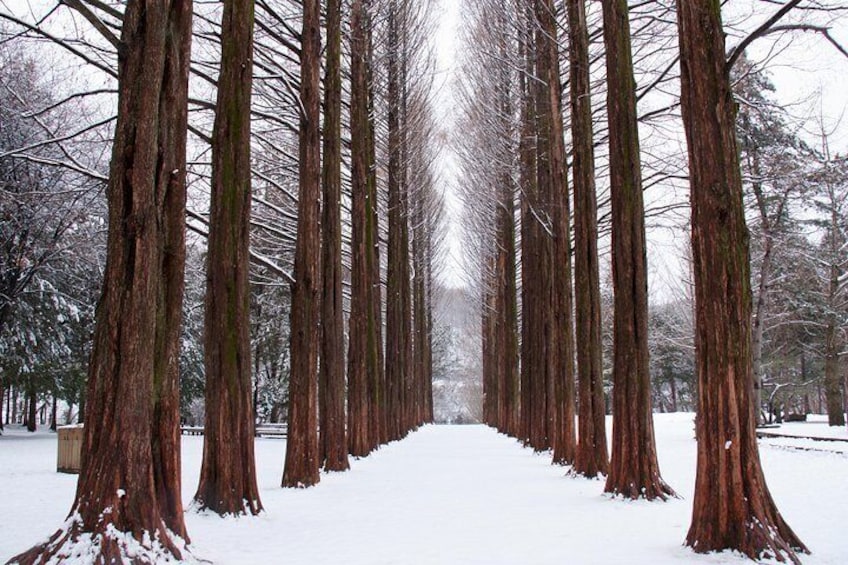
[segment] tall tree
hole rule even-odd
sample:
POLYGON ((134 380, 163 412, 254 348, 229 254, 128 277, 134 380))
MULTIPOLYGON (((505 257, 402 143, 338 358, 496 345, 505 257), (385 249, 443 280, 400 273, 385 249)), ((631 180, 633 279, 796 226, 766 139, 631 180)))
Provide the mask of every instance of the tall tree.
POLYGON ((675 493, 661 478, 657 459, 652 414, 647 332, 648 322, 646 245, 639 140, 637 125, 636 102, 627 0, 603 0, 604 40, 606 51, 607 85, 607 107, 609 127, 610 171, 612 213, 612 248, 614 301, 613 422, 611 463, 605 491, 630 498, 663 499, 675 493))
POLYGON ((348 390, 348 435, 349 453, 355 457, 366 456, 372 448, 370 423, 377 407, 371 405, 369 391, 369 368, 376 341, 376 329, 373 322, 373 310, 370 302, 368 257, 370 250, 369 178, 371 166, 370 149, 370 122, 368 66, 368 50, 370 33, 368 11, 371 0, 354 0, 351 6, 350 42, 351 62, 351 179, 352 204, 351 221, 351 311, 349 319, 348 390))
POLYGON ((301 111, 299 133, 299 185, 297 238, 294 271, 295 280, 292 284, 291 341, 291 366, 289 391, 288 439, 282 485, 286 487, 309 487, 319 482, 318 416, 317 404, 320 303, 320 205, 321 201, 320 78, 321 57, 320 32, 320 0, 304 0, 303 5, 303 20, 301 38, 301 72, 300 89, 301 111))
POLYGON ((252 372, 250 344, 249 229, 251 188, 250 113, 253 64, 253 35, 254 7, 252 1, 225 0, 221 28, 221 66, 219 75, 215 119, 212 136, 211 204, 208 243, 204 331, 205 399, 205 425, 203 461, 195 500, 200 508, 207 508, 220 514, 258 513, 262 508, 256 481, 254 447, 254 412, 252 400, 252 372))
POLYGON ((344 319, 343 321, 341 198, 341 120, 342 98, 341 57, 341 0, 328 0, 326 21, 327 37, 324 101, 323 163, 322 176, 323 189, 322 230, 322 332, 319 382, 320 458, 326 471, 343 471, 349 469, 345 414, 344 319))
POLYGON ((547 342, 545 346, 550 383, 548 390, 548 436, 553 449, 554 463, 569 464, 574 461, 576 444, 573 359, 574 355, 572 274, 570 228, 570 208, 567 184, 566 159, 564 140, 556 12, 553 0, 535 0, 537 30, 536 35, 537 48, 536 52, 540 94, 537 110, 537 122, 539 190, 545 192, 551 231, 549 271, 542 275, 549 280, 548 323, 547 342))
POLYGON ((68 522, 46 542, 12 559, 22 563, 44 562, 73 555, 78 542, 91 552, 90 536, 100 536, 95 558, 104 562, 153 561, 165 554, 180 560, 184 552, 176 536, 187 540, 180 493, 179 372, 178 362, 185 253, 185 194, 187 105, 192 3, 162 0, 152 2, 129 0, 123 17, 119 58, 119 101, 108 188, 109 214, 106 269, 89 368, 86 420, 99 425, 85 427, 81 473, 68 522))
POLYGON ((799 562, 795 551, 805 551, 805 547, 780 516, 765 483, 756 442, 751 352, 751 298, 748 235, 745 223, 736 136, 734 100, 731 93, 719 4, 711 0, 677 1, 681 61, 682 111, 688 147, 691 190, 692 243, 696 309, 696 358, 699 393, 696 432, 698 443, 697 470, 692 521, 685 543, 699 553, 731 549, 755 559, 768 556, 799 562))
POLYGON ((573 168, 575 235, 574 266, 575 272, 577 360, 579 396, 578 442, 574 465, 575 472, 591 477, 607 473, 609 462, 607 451, 602 365, 601 320, 601 307, 598 250, 597 201, 594 178, 595 169, 590 91, 589 37, 586 19, 585 0, 567 0, 569 42, 571 121, 571 129, 573 144, 573 168))
POLYGON ((817 189, 813 199, 813 206, 820 216, 816 223, 824 233, 817 256, 820 292, 818 300, 821 310, 821 351, 824 358, 824 384, 829 426, 845 426, 844 376, 841 369, 845 341, 846 311, 848 285, 845 278, 845 273, 848 266, 845 251, 848 240, 848 208, 845 203, 846 190, 848 186, 848 161, 843 157, 832 155, 826 135, 822 132, 822 144, 816 170, 811 177, 817 189))
POLYGON ((387 70, 388 202, 388 231, 386 309, 386 362, 385 366, 387 417, 389 440, 398 440, 407 433, 406 403, 406 386, 409 376, 408 346, 411 334, 406 306, 410 284, 406 275, 409 258, 404 236, 406 223, 404 169, 407 165, 403 158, 404 134, 402 130, 402 70, 403 60, 402 37, 407 31, 402 28, 403 8, 397 0, 390 0, 387 9, 387 29, 388 66, 387 70))
POLYGON ((752 329, 752 365, 755 395, 755 407, 760 423, 764 423, 763 399, 762 395, 765 378, 763 365, 766 342, 770 328, 769 318, 774 318, 771 302, 774 291, 778 289, 775 272, 780 267, 776 262, 779 249, 791 233, 793 202, 801 196, 805 188, 803 163, 809 161, 809 150, 790 130, 787 123, 787 113, 768 97, 768 92, 775 90, 765 74, 742 56, 736 63, 732 78, 737 99, 742 100, 737 117, 737 136, 739 143, 744 190, 751 209, 751 223, 757 256, 752 265, 754 291, 752 329))
POLYGON ((536 345, 539 341, 532 336, 539 331, 533 324, 537 317, 533 306, 534 294, 538 292, 538 277, 533 273, 537 262, 535 240, 537 236, 538 221, 535 217, 534 202, 537 190, 536 175, 536 154, 534 140, 534 130, 535 98, 532 93, 534 62, 534 53, 531 28, 532 17, 526 4, 520 1, 517 5, 518 18, 520 22, 519 53, 524 72, 519 73, 519 89, 521 103, 520 116, 519 153, 520 223, 521 287, 520 407, 520 432, 519 439, 532 445, 534 389, 538 386, 536 345))

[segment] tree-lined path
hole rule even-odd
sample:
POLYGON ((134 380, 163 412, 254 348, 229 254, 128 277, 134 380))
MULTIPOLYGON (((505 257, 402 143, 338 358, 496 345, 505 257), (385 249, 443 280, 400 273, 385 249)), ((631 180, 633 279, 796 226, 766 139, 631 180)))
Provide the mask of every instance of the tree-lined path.
MULTIPOLYGON (((388 564, 619 564, 747 563, 733 554, 697 555, 681 545, 690 520, 694 484, 695 446, 691 414, 656 416, 658 457, 662 472, 683 497, 662 504, 612 500, 602 495, 604 482, 566 477, 564 468, 550 464, 550 457, 521 447, 518 442, 483 426, 426 426, 403 441, 390 443, 366 458, 351 460, 351 472, 322 474, 320 486, 310 489, 279 489, 279 472, 283 442, 275 439, 256 440, 257 478, 265 511, 258 518, 221 519, 210 513, 185 515, 195 556, 219 564, 291 563, 365 565, 388 564)), ((841 564, 848 545, 832 524, 848 500, 848 458, 830 454, 794 451, 769 446, 762 449, 763 462, 773 495, 793 527, 816 551, 803 559, 806 564, 841 564), (802 481, 812 486, 797 488, 802 481)), ((45 535, 44 523, 60 523, 73 496, 75 477, 55 473, 55 436, 40 432, 33 437, 11 431, 0 439, 0 498, 15 507, 14 519, 0 521, 0 558, 45 535)), ((188 506, 196 485, 202 452, 201 437, 183 438, 183 500, 188 506)))

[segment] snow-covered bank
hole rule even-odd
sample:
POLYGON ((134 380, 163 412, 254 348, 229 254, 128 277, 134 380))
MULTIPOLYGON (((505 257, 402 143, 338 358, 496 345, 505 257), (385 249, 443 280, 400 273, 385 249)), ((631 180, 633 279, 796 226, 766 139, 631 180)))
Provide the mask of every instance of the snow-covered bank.
MULTIPOLYGON (((565 477, 565 469, 549 465, 549 456, 533 454, 513 440, 482 426, 429 426, 353 465, 349 473, 324 475, 319 486, 306 490, 279 489, 285 445, 282 440, 258 439, 256 447, 261 495, 266 511, 261 517, 222 520, 214 516, 189 514, 187 524, 196 556, 218 563, 364 564, 485 564, 746 563, 744 559, 730 554, 698 556, 681 546, 689 523, 696 460, 691 414, 656 415, 656 430, 662 475, 684 498, 664 503, 628 502, 602 497, 602 482, 565 477)), ((848 553, 848 538, 837 529, 848 500, 848 457, 840 454, 789 450, 765 444, 761 450, 769 485, 785 518, 814 552, 803 561, 812 564, 843 564, 848 553)), ((0 499, 6 512, 0 523, 0 560, 5 560, 51 533, 63 520, 73 498, 76 477, 55 473, 56 436, 46 433, 30 435, 12 430, 0 439, 0 499)), ((197 485, 203 438, 188 437, 184 438, 184 497, 188 503, 197 485)))

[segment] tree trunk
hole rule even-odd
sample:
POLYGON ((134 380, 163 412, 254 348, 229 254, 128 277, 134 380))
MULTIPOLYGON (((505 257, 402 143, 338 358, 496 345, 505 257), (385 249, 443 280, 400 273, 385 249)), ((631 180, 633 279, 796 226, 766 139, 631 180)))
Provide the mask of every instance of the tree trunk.
POLYGON ((343 313, 341 230, 341 118, 342 96, 341 65, 341 0, 327 0, 327 45, 324 104, 323 169, 322 272, 322 331, 319 392, 320 409, 319 414, 320 459, 326 471, 344 471, 349 469, 345 416, 344 324, 343 313))
POLYGON ((548 281, 550 304, 541 306, 548 311, 550 329, 545 347, 550 373, 548 377, 553 382, 553 395, 549 395, 549 441, 553 447, 553 461, 558 464, 571 464, 574 460, 576 444, 574 391, 574 340, 572 314, 573 306, 570 237, 570 210, 566 171, 566 153, 564 145, 557 28, 554 0, 536 0, 537 36, 537 68, 541 91, 540 102, 537 109, 539 152, 540 185, 539 190, 546 193, 545 199, 551 223, 553 238, 549 243, 550 265, 544 276, 548 281), (547 181, 547 186, 542 185, 543 178, 547 181))
POLYGON ((282 486, 287 487, 308 487, 320 482, 319 469, 317 402, 320 303, 320 204, 321 200, 320 125, 320 0, 303 0, 303 13, 300 98, 302 104, 299 133, 299 174, 298 229, 292 290, 291 335, 291 367, 289 393, 288 439, 282 486))
POLYGON ((348 441, 349 453, 356 457, 366 456, 371 450, 370 424, 374 410, 368 392, 369 382, 368 373, 370 348, 373 344, 373 328, 369 325, 372 315, 369 287, 368 251, 369 237, 368 202, 368 180, 370 167, 369 138, 370 122, 367 65, 367 56, 369 37, 367 10, 369 0, 354 0, 351 6, 350 40, 351 44, 351 171, 352 210, 351 215, 352 230, 351 237, 351 311, 349 319, 348 390, 348 441))
POLYGON ((37 431, 37 400, 35 388, 32 382, 33 377, 31 374, 28 378, 29 382, 27 386, 26 405, 26 427, 28 432, 33 432, 37 431))
POLYGON ((554 199, 552 165, 552 149, 553 141, 550 135, 552 117, 548 88, 546 81, 550 61, 546 51, 547 31, 542 30, 539 20, 543 0, 533 0, 529 21, 535 42, 533 51, 535 67, 535 73, 531 91, 535 99, 536 183, 532 198, 528 198, 531 212, 530 227, 532 252, 530 256, 528 277, 534 280, 529 298, 530 360, 534 368, 531 374, 531 416, 530 445, 537 451, 544 451, 551 448, 557 416, 556 411, 555 347, 557 337, 555 333, 555 312, 558 308, 554 291, 553 271, 554 251, 554 199))
POLYGON ((403 207, 402 168, 406 166, 402 161, 401 103, 400 40, 398 4, 395 0, 388 3, 387 41, 389 46, 387 78, 388 180, 388 233, 386 311, 386 395, 389 440, 397 440, 405 435, 407 423, 406 403, 407 359, 406 354, 409 335, 406 327, 404 287, 408 287, 408 280, 404 280, 404 261, 408 258, 403 248, 403 225, 406 220, 403 207))
POLYGON ((825 394, 829 426, 845 426, 845 413, 843 412, 842 383, 843 378, 840 369, 840 358, 838 332, 835 314, 829 314, 825 329, 824 375, 825 387, 825 394))
POLYGON ((682 108, 688 146, 691 189, 692 237, 696 308, 696 358, 699 393, 696 432, 698 443, 697 471, 692 522, 685 543, 700 553, 731 549, 756 559, 768 556, 799 562, 794 551, 806 549, 778 513, 765 482, 756 443, 751 360, 751 299, 748 236, 744 216, 741 181, 735 133, 735 110, 725 58, 725 44, 718 4, 709 0, 677 1, 681 58, 682 108))
POLYGON ((253 26, 254 12, 252 1, 225 0, 221 31, 222 53, 212 145, 211 203, 207 261, 204 360, 206 377, 204 450, 199 484, 195 499, 197 506, 223 515, 258 514, 262 508, 256 479, 254 449, 254 412, 252 404, 252 374, 249 317, 250 296, 249 275, 249 229, 251 186, 250 137, 250 103, 252 83, 253 26))
MULTIPOLYGON (((366 122, 368 162, 366 211, 367 225, 366 258, 368 277, 368 303, 369 307, 367 360, 368 364, 368 386, 369 402, 372 407, 370 414, 369 451, 388 441, 388 431, 386 401, 386 380, 383 344, 383 330, 382 283, 380 265, 380 247, 379 202, 377 185, 376 148, 376 125, 372 118, 366 122)), ((367 100, 368 116, 375 116, 374 71, 374 49, 372 27, 371 0, 365 13, 367 34, 366 53, 367 100)))
POLYGON ((590 86, 589 42, 584 0, 567 0, 568 16, 570 76, 571 123, 573 146, 573 173, 575 217, 575 250, 574 254, 576 309, 576 337, 579 398, 578 441, 573 472, 592 478, 608 472, 609 462, 607 450, 603 380, 601 331, 601 304, 598 253, 597 203, 594 176, 595 171, 590 86))
POLYGON ((188 76, 192 2, 141 2, 129 0, 124 16, 119 59, 119 102, 108 189, 109 223, 104 287, 98 308, 88 379, 88 419, 99 424, 85 427, 81 473, 68 522, 45 543, 12 560, 26 564, 71 556, 78 542, 90 551, 89 536, 99 536, 96 559, 106 562, 151 562, 166 555, 182 558, 181 542, 174 535, 186 539, 180 495, 178 405, 176 374, 177 353, 183 277, 169 278, 172 273, 182 272, 184 253, 185 157, 188 76), (158 312, 176 313, 164 319, 158 312))
MULTIPOLYGON (((51 402, 50 431, 56 432, 58 427, 57 414, 58 409, 57 405, 58 403, 58 399, 55 391, 53 391, 51 402)), ((3 396, 0 394, 0 398, 3 396)))
POLYGON ((630 498, 663 499, 675 493, 661 478, 657 459, 653 428, 647 333, 648 329, 647 276, 644 216, 635 94, 627 0, 603 0, 603 12, 608 90, 607 104, 609 125, 614 306, 613 429, 610 471, 604 491, 630 498))
POLYGON ((536 191, 536 154, 534 142, 535 126, 534 122, 535 106, 531 80, 534 70, 531 22, 526 6, 519 6, 519 15, 523 28, 519 43, 520 56, 524 63, 524 72, 519 74, 519 90, 521 94, 521 128, 519 146, 520 173, 519 174, 521 218, 522 311, 521 320, 520 383, 520 430, 519 439, 530 445, 533 425, 533 390, 537 378, 535 374, 537 370, 535 357, 533 332, 537 330, 530 324, 534 320, 533 303, 537 278, 534 273, 535 263, 535 238, 537 222, 533 216, 533 208, 536 191))

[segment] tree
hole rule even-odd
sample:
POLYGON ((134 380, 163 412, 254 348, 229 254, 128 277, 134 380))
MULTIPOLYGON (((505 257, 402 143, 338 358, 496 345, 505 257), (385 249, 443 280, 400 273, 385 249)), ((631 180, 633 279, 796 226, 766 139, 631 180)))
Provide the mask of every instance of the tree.
POLYGON ((320 134, 320 0, 305 0, 303 4, 300 99, 302 103, 299 136, 299 168, 298 231, 294 269, 295 281, 292 285, 291 344, 291 370, 289 394, 288 440, 282 486, 287 487, 309 487, 319 482, 319 467, 317 398, 320 304, 320 213, 321 191, 320 134))
POLYGON ((255 471, 249 311, 250 289, 248 277, 250 199, 251 187, 250 154, 250 104, 253 68, 253 2, 227 0, 224 4, 221 35, 221 69, 219 74, 215 122, 212 135, 211 207, 208 240, 206 303, 204 326, 204 361, 206 377, 204 450, 199 484, 195 499, 199 508, 211 510, 219 514, 256 514, 262 510, 255 471))
POLYGON ((757 255, 752 261, 753 280, 752 363, 756 407, 759 423, 763 423, 762 394, 765 379, 764 356, 765 343, 774 318, 770 304, 775 286, 776 256, 791 234, 793 206, 805 193, 804 165, 809 159, 810 150, 789 128, 787 112, 767 95, 775 89, 764 72, 758 70, 743 56, 737 62, 732 74, 736 79, 733 89, 740 106, 737 117, 737 132, 740 148, 743 188, 751 213, 749 224, 752 228, 753 248, 757 255))
POLYGON ((548 388, 548 436, 553 449, 554 463, 573 464, 576 446, 573 361, 574 355, 572 275, 570 228, 570 208, 567 181, 566 155, 564 141, 556 13, 553 0, 536 0, 535 5, 536 24, 536 57, 537 75, 540 81, 539 100, 537 104, 537 140, 539 190, 547 193, 552 241, 549 271, 541 275, 549 279, 549 332, 545 348, 551 383, 548 388))
POLYGON ((692 522, 685 543, 699 553, 735 549, 754 559, 769 556, 798 563, 796 552, 807 550, 779 514, 765 483, 756 442, 751 350, 751 298, 748 243, 742 198, 742 187, 735 132, 735 111, 730 84, 719 4, 708 0, 677 1, 681 58, 682 108, 690 165, 693 264, 695 287, 696 362, 699 393, 696 432, 698 443, 697 470, 692 522))
POLYGON ((388 440, 401 439, 408 432, 407 397, 407 383, 410 377, 411 329, 411 312, 408 308, 410 288, 409 272, 408 220, 407 215, 404 153, 406 144, 404 128, 402 80, 405 54, 402 44, 408 30, 402 29, 407 11, 397 0, 390 0, 388 4, 387 24, 388 28, 387 45, 387 93, 388 113, 387 117, 388 155, 388 238, 386 304, 386 362, 385 367, 388 440))
POLYGON ((607 101, 609 128, 611 201, 612 205, 612 242, 614 299, 613 428, 610 469, 605 491, 631 498, 663 499, 675 493, 661 478, 657 460, 652 417, 647 330, 648 326, 647 279, 644 214, 635 96, 627 0, 603 0, 603 10, 608 90, 607 101))
POLYGON ((130 0, 123 18, 119 64, 119 104, 108 191, 109 223, 105 280, 98 313, 88 380, 87 419, 100 425, 85 427, 82 467, 69 522, 46 542, 12 559, 26 564, 71 555, 78 543, 89 549, 91 536, 101 537, 92 557, 105 561, 154 560, 160 555, 183 556, 178 538, 186 539, 180 492, 178 367, 184 255, 187 97, 192 2, 156 2, 148 5, 130 0))
POLYGON ((570 75, 571 129, 573 144, 573 170, 575 241, 574 259, 576 306, 576 346, 579 394, 579 426, 574 471, 589 477, 607 473, 609 462, 606 443, 601 334, 601 308, 598 251, 597 201, 594 177, 595 173, 591 103, 590 94, 589 41, 584 0, 567 0, 568 20, 570 75))
POLYGON ((829 426, 845 426, 844 386, 841 359, 845 341, 846 313, 846 263, 845 250, 848 243, 848 211, 845 205, 846 190, 848 186, 848 160, 838 155, 831 155, 827 136, 822 133, 822 147, 817 169, 811 177, 817 189, 811 203, 820 217, 814 222, 823 230, 823 237, 818 247, 817 267, 820 290, 818 300, 822 314, 818 323, 821 327, 821 352, 824 359, 824 380, 829 426))
POLYGON ((322 323, 320 372, 319 377, 320 459, 326 471, 343 471, 349 469, 345 420, 345 395, 344 332, 342 282, 341 167, 341 119, 342 97, 341 68, 341 0, 327 0, 327 44, 324 104, 323 168, 322 173, 323 192, 322 245, 322 323))
POLYGON ((372 224, 374 220, 372 200, 369 191, 371 163, 370 136, 370 93, 368 76, 370 35, 369 0, 354 0, 351 6, 351 189, 352 196, 351 275, 351 310, 349 322, 348 387, 348 431, 349 453, 356 457, 366 456, 374 447, 371 423, 377 416, 377 407, 373 405, 369 384, 377 381, 378 377, 374 374, 378 346, 377 333, 370 267, 374 252, 372 224))

